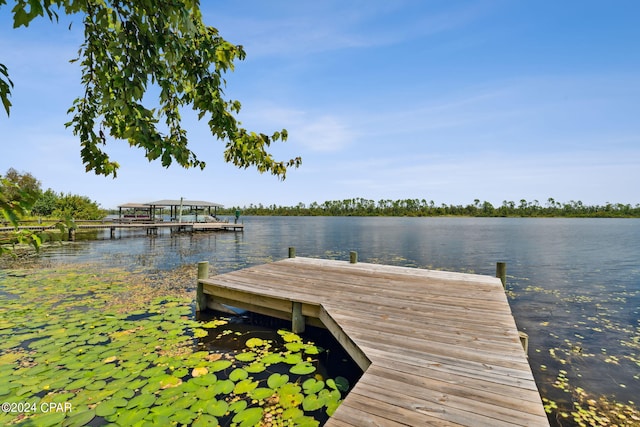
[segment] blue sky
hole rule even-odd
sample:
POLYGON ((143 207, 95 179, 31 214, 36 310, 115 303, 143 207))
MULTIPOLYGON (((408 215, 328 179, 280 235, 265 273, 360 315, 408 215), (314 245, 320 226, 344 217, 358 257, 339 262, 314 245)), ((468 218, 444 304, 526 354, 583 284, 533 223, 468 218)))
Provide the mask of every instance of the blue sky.
POLYGON ((228 206, 256 203, 289 205, 357 197, 376 200, 416 198, 449 204, 467 204, 478 198, 500 206, 503 200, 582 200, 585 204, 640 203, 640 3, 634 0, 598 1, 544 1, 480 0, 474 1, 388 0, 314 1, 282 0, 202 0, 205 22, 219 29, 223 38, 245 47, 247 56, 228 77, 227 96, 243 103, 240 119, 248 129, 266 133, 287 128, 290 140, 272 147, 277 158, 303 157, 302 167, 289 172, 286 180, 224 164, 222 143, 211 138, 203 124, 185 113, 185 124, 195 151, 208 164, 206 169, 163 168, 159 162, 148 163, 143 152, 113 140, 106 149, 121 166, 116 180, 86 173, 79 157, 79 143, 64 125, 72 100, 81 94, 78 64, 69 64, 83 38, 79 18, 61 17, 59 25, 42 18, 26 29, 12 29, 10 7, 0 7, 0 62, 8 66, 14 84, 11 117, 0 116, 0 175, 11 167, 34 174, 45 188, 86 195, 108 209, 122 203, 181 197, 218 202, 228 206))

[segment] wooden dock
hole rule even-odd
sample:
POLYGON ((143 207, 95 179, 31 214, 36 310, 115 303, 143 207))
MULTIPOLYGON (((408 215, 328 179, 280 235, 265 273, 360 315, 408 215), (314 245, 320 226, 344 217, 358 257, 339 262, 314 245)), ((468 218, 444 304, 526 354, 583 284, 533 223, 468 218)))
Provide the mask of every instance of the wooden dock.
MULTIPOLYGON (((139 229, 145 230, 149 234, 156 234, 159 229, 164 229, 168 228, 174 231, 194 232, 195 231, 244 231, 244 224, 240 223, 218 222, 148 222, 134 221, 130 222, 108 221, 86 221, 88 222, 78 223, 74 227, 69 229, 69 237, 72 238, 73 234, 78 230, 110 229, 112 238, 116 230, 128 229, 126 230, 139 229)), ((30 225, 28 226, 19 226, 18 230, 47 231, 54 231, 58 229, 53 225, 30 225)), ((13 227, 0 227, 0 232, 10 232, 16 229, 13 227)))
POLYGON ((199 266, 197 308, 223 303, 261 313, 292 320, 294 329, 309 324, 321 324, 331 332, 363 370, 363 375, 325 426, 336 427, 359 426, 423 426, 427 425, 506 426, 549 426, 548 421, 500 279, 486 276, 371 264, 303 258, 291 258, 280 261, 206 278, 206 265, 199 266))

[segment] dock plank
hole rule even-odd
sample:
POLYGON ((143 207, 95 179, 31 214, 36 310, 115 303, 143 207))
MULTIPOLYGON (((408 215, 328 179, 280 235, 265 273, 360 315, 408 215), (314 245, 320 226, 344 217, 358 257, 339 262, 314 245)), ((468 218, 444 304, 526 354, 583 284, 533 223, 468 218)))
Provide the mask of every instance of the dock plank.
POLYGON ((304 303, 306 316, 323 322, 363 370, 364 374, 326 425, 338 427, 354 426, 490 425, 494 427, 511 425, 548 426, 548 422, 500 279, 480 275, 363 263, 351 264, 346 262, 307 258, 292 258, 202 279, 203 289, 215 301, 217 295, 226 302, 277 310, 285 319, 292 302, 304 303))

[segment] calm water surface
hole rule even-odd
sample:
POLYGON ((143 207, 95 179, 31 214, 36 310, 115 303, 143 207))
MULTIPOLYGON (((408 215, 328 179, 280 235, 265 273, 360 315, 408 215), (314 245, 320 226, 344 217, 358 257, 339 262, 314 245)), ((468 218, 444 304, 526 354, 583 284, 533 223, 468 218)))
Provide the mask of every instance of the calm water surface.
POLYGON ((543 395, 560 402, 568 400, 568 394, 553 385, 559 376, 565 376, 572 387, 580 387, 593 396, 605 395, 622 402, 634 401, 639 406, 640 393, 640 219, 431 218, 291 217, 245 217, 245 233, 162 234, 148 237, 144 232, 117 232, 115 239, 109 239, 108 231, 97 240, 79 242, 48 250, 45 255, 55 262, 100 261, 113 266, 159 269, 166 269, 208 260, 214 271, 220 273, 284 258, 289 246, 295 246, 299 256, 348 259, 349 251, 358 251, 359 261, 495 275, 495 262, 506 261, 511 306, 519 328, 530 335, 530 364, 543 395))

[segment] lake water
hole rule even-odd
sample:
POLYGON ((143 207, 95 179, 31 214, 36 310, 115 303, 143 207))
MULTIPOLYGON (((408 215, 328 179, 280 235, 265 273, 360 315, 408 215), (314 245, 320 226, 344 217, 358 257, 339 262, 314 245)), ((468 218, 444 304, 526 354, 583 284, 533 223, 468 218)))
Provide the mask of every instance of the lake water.
POLYGON ((358 251, 358 261, 494 275, 496 262, 507 262, 507 280, 511 306, 519 328, 530 335, 529 355, 531 366, 542 395, 557 402, 562 410, 571 411, 571 396, 566 385, 582 388, 591 397, 607 396, 623 403, 634 400, 637 407, 640 391, 640 219, 433 218, 355 217, 244 217, 245 233, 222 232, 212 233, 147 235, 143 232, 116 232, 115 239, 109 239, 108 231, 97 235, 98 240, 81 241, 47 250, 44 256, 56 262, 101 261, 113 266, 158 269, 167 269, 209 260, 213 272, 221 273, 286 257, 288 247, 295 246, 298 256, 306 256, 348 260, 350 251, 358 251))

